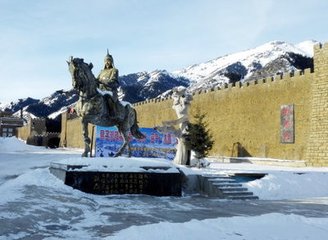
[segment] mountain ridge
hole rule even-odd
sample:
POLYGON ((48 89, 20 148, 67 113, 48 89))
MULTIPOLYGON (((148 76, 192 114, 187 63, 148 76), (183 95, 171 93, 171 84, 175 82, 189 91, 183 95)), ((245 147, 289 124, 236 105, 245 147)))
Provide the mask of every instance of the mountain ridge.
MULTIPOLYGON (((261 69, 271 62, 288 53, 293 53, 297 56, 300 56, 306 59, 313 57, 313 51, 308 50, 318 42, 312 40, 308 41, 305 41, 295 45, 280 41, 272 41, 251 49, 219 57, 200 64, 195 64, 181 70, 174 71, 173 73, 190 79, 192 83, 191 91, 197 90, 205 88, 209 88, 228 83, 230 79, 226 76, 230 73, 235 71, 228 71, 237 67, 245 73, 240 75, 240 81, 246 81, 251 76, 253 72, 261 69)), ((291 66, 283 70, 285 71, 290 71, 301 70, 291 66)), ((277 73, 272 72, 271 75, 275 75, 277 73)))
MULTIPOLYGON (((171 72, 164 70, 155 70, 151 72, 141 72, 124 75, 119 77, 120 86, 119 93, 119 99, 133 103, 153 98, 164 98, 170 96, 173 87, 182 86, 187 87, 190 92, 207 89, 215 87, 222 87, 222 85, 239 81, 243 82, 275 75, 284 72, 291 72, 308 68, 313 68, 313 46, 318 42, 314 40, 309 40, 296 44, 292 44, 281 41, 271 41, 255 48, 218 57, 214 59, 201 63, 192 65, 182 69, 171 72)), ((19 109, 23 109, 24 114, 30 114, 31 117, 48 117, 55 118, 77 101, 78 95, 76 91, 72 89, 70 90, 58 90, 49 96, 39 100, 30 98, 22 99, 9 105, 0 107, 0 109, 16 112, 18 116, 19 109)))

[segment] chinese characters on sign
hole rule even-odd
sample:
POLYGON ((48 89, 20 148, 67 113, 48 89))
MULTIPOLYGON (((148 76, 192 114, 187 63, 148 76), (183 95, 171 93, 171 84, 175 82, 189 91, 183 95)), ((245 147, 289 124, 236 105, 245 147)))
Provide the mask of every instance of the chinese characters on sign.
POLYGON ((145 193, 146 189, 148 188, 149 180, 149 176, 145 173, 102 173, 98 175, 94 175, 93 179, 94 187, 93 192, 100 194, 141 194, 145 193))
POLYGON ((280 111, 280 135, 280 139, 281 143, 294 143, 295 139, 294 139, 295 134, 293 133, 295 132, 294 127, 294 105, 290 104, 292 105, 282 105, 280 111))
MULTIPOLYGON (((163 158, 171 160, 174 158, 176 151, 176 136, 172 133, 160 133, 156 130, 151 128, 140 128, 140 131, 147 137, 143 139, 134 139, 134 138, 130 140, 131 150, 132 156, 137 157, 148 157, 163 158)), ((96 126, 96 157, 106 157, 113 156, 118 150, 122 144, 123 140, 116 127, 104 127, 96 126)), ((128 137, 132 138, 131 133, 128 137)))
POLYGON ((81 191, 88 193, 103 195, 112 194, 144 194, 156 196, 181 196, 182 190, 182 180, 180 172, 178 170, 166 172, 158 172, 150 171, 142 167, 139 172, 111 172, 113 171, 101 172, 84 171, 74 170, 66 171, 65 184, 81 191))

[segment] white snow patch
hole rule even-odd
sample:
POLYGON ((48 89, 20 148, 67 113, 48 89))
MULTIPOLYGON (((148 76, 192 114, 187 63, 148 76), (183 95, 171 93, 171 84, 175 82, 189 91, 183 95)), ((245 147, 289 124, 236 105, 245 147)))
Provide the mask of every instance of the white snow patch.
POLYGON ((194 220, 183 223, 174 223, 164 222, 143 226, 133 226, 127 229, 123 230, 108 238, 112 240, 135 239, 150 240, 154 239, 154 235, 156 232, 156 240, 162 240, 181 239, 196 240, 203 239, 210 240, 225 239, 234 240, 249 239, 254 240, 273 239, 271 240, 309 239, 316 240, 325 238, 327 234, 328 218, 308 218, 292 214, 288 215, 273 213, 254 217, 238 217, 209 219, 200 221, 194 220))

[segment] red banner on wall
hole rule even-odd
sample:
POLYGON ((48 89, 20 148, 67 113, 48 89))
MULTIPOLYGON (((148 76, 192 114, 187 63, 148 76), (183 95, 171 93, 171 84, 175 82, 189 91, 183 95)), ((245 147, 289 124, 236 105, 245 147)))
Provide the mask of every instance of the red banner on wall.
POLYGON ((294 119, 294 105, 292 104, 290 105, 282 105, 280 111, 280 121, 281 125, 280 129, 280 142, 283 143, 293 143, 295 142, 295 138, 294 119))

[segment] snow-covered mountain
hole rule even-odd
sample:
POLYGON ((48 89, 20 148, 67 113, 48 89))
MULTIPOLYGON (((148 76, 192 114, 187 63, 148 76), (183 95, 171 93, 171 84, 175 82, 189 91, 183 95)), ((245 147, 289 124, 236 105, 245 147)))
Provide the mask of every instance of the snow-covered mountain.
POLYGON ((20 99, 16 101, 12 102, 9 104, 0 104, 0 111, 6 111, 17 112, 24 108, 36 103, 40 101, 39 100, 28 97, 29 98, 21 99, 20 99))
POLYGON ((59 116, 62 112, 67 110, 67 107, 72 105, 78 100, 78 96, 76 90, 63 91, 65 90, 58 90, 49 96, 44 98, 40 100, 31 98, 21 99, 6 105, 0 106, 0 110, 5 111, 10 111, 14 113, 14 116, 20 117, 22 113, 24 118, 24 119, 28 120, 30 118, 43 117, 55 118, 59 116))
MULTIPOLYGON (((281 41, 272 41, 252 49, 223 56, 217 58, 206 62, 193 65, 170 73, 164 70, 156 70, 149 73, 145 72, 134 73, 118 77, 121 87, 119 91, 120 99, 133 103, 157 97, 166 97, 172 94, 171 88, 178 86, 184 86, 189 88, 190 92, 220 86, 224 84, 240 81, 248 81, 254 79, 258 79, 282 73, 309 68, 313 68, 313 47, 318 41, 310 41, 305 41, 295 45, 281 41)), ((28 98, 6 106, 2 106, 2 109, 6 108, 11 111, 16 112, 23 108, 24 112, 37 117, 48 117, 55 118, 78 100, 78 94, 73 90, 66 91, 60 90, 54 93, 50 96, 40 100, 28 98)))
MULTIPOLYGON (((65 91, 63 90, 58 90, 48 97, 46 97, 42 99, 37 103, 30 105, 26 108, 24 110, 38 117, 47 117, 55 112, 57 112, 64 107, 68 107, 69 106, 75 103, 78 99, 78 95, 76 91, 74 90, 65 91)), ((54 119, 57 116, 53 116, 54 119)))
POLYGON ((209 88, 227 83, 239 81, 245 81, 256 78, 271 76, 281 72, 287 72, 312 67, 313 47, 317 42, 315 41, 306 41, 295 45, 280 41, 273 41, 255 48, 240 52, 219 57, 204 63, 196 64, 174 72, 173 73, 191 80, 190 89, 192 91, 200 89, 209 88), (261 70, 262 70, 262 74, 255 74, 261 70))
POLYGON ((119 80, 121 85, 120 98, 125 101, 133 103, 157 97, 159 95, 177 86, 183 86, 188 87, 190 83, 188 79, 182 76, 176 76, 170 73, 165 70, 156 70, 149 73, 147 72, 143 72, 137 73, 121 76, 119 80))

